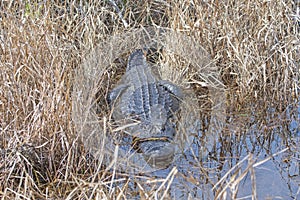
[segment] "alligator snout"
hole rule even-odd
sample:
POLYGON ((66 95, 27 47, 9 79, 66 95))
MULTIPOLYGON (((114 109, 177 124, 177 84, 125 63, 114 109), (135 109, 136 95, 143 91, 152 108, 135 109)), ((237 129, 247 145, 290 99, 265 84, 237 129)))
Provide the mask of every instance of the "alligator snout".
POLYGON ((163 127, 158 127, 151 125, 140 124, 135 127, 135 136, 132 142, 132 146, 137 152, 142 154, 145 160, 151 167, 158 168, 166 168, 170 165, 173 160, 175 152, 174 143, 174 138, 176 131, 174 126, 170 123, 166 123, 163 127))
POLYGON ((175 154, 175 149, 174 144, 168 141, 145 141, 147 142, 142 142, 140 145, 140 149, 144 158, 148 164, 152 167, 157 168, 167 168, 172 162, 174 158, 175 154))

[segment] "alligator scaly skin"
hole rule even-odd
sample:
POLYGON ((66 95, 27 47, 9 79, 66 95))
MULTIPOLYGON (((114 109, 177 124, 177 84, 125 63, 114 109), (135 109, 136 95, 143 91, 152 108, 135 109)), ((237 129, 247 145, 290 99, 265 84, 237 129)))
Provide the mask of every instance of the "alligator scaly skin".
POLYGON ((166 80, 161 80, 161 78, 153 72, 149 64, 147 62, 143 50, 135 50, 129 57, 126 71, 122 78, 121 83, 113 89, 109 96, 109 101, 112 109, 114 121, 125 120, 139 123, 127 129, 129 133, 133 136, 139 151, 139 152, 143 153, 144 157, 150 165, 157 167, 166 167, 173 159, 175 151, 173 141, 176 131, 174 120, 174 113, 179 111, 182 94, 181 89, 177 86, 166 80))

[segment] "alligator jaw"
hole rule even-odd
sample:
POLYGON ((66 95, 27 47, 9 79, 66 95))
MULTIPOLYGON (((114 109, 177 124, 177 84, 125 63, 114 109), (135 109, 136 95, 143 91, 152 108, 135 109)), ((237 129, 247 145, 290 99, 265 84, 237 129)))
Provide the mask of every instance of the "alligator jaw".
POLYGON ((163 169, 168 167, 172 162, 174 158, 175 154, 175 149, 174 144, 168 141, 147 141, 140 144, 140 149, 144 158, 149 165, 154 168, 159 169, 163 169))

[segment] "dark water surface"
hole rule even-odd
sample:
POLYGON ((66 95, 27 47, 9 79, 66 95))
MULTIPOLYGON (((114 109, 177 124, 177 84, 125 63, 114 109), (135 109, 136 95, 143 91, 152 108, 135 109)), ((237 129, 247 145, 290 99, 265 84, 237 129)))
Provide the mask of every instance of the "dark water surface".
POLYGON ((153 176, 162 178, 161 182, 157 182, 157 193, 152 194, 152 198, 175 199, 300 199, 300 101, 292 103, 286 107, 279 109, 279 105, 274 104, 270 105, 264 111, 256 105, 250 106, 239 111, 228 111, 226 122, 221 125, 222 129, 215 136, 215 143, 210 151, 204 150, 206 145, 211 146, 204 140, 205 130, 196 137, 190 149, 185 152, 183 156, 178 159, 167 169, 155 172, 145 181, 145 185, 134 188, 153 191, 153 184, 150 184, 153 176))

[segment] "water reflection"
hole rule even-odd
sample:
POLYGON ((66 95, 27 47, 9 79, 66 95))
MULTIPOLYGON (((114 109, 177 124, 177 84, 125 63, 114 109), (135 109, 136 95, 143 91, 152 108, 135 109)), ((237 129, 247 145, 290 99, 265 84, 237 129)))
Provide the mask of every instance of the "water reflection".
POLYGON ((229 115, 227 121, 216 145, 211 153, 206 157, 199 159, 199 164, 195 158, 201 158, 199 148, 201 144, 201 140, 195 141, 190 152, 186 154, 186 161, 182 161, 181 164, 194 159, 194 167, 178 165, 181 172, 187 177, 192 176, 195 182, 199 184, 196 189, 189 192, 200 199, 212 199, 216 197, 226 197, 226 199, 239 198, 250 199, 255 196, 258 199, 296 199, 300 197, 299 185, 300 157, 300 145, 299 130, 300 108, 299 103, 287 107, 285 111, 279 112, 273 108, 268 109, 264 116, 262 113, 251 115, 251 111, 245 111, 229 115))
MULTIPOLYGON (((238 198, 245 199, 300 199, 300 168, 299 164, 300 160, 300 137, 299 130, 300 108, 299 103, 287 107, 282 113, 273 108, 268 109, 265 113, 255 113, 245 110, 228 116, 227 120, 217 142, 212 151, 207 154, 203 154, 201 146, 206 145, 203 142, 201 133, 199 133, 199 137, 195 139, 190 149, 171 166, 166 170, 154 172, 148 177, 166 178, 175 167, 177 171, 169 186, 165 183, 163 192, 168 189, 168 193, 159 192, 156 194, 159 199, 161 197, 175 199, 217 199, 221 198, 230 199, 238 198)), ((163 182, 157 182, 156 189, 160 188, 163 182)), ((152 183, 148 191, 155 191, 152 183)))

